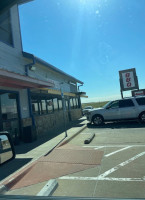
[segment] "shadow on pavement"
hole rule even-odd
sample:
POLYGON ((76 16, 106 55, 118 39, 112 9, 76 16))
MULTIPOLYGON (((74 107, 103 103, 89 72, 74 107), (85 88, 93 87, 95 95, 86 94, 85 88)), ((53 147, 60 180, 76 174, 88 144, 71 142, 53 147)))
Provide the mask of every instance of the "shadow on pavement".
MULTIPOLYGON (((47 136, 43 136, 35 141, 31 143, 25 143, 21 142, 19 145, 15 146, 15 150, 16 154, 25 154, 30 151, 41 145, 55 137, 59 135, 65 131, 64 127, 57 129, 56 127, 55 129, 51 134, 49 131, 47 136)), ((30 162, 33 158, 15 158, 15 159, 1 166, 0 167, 0 181, 1 181, 10 175, 15 172, 26 164, 30 162)), ((85 123, 82 122, 86 119, 80 119, 69 123, 66 128, 67 130, 74 127, 80 127, 84 125, 85 123)), ((65 135, 62 135, 62 139, 63 139, 65 135)))
POLYGON ((29 158, 25 159, 20 159, 16 158, 15 159, 9 162, 4 164, 5 165, 0 166, 0 173, 1 171, 0 176, 0 181, 1 181, 7 177, 8 176, 15 172, 33 159, 29 158))
POLYGON ((94 129, 97 128, 102 128, 102 129, 106 128, 115 129, 130 128, 145 128, 145 123, 140 123, 136 121, 121 121, 119 122, 112 122, 104 123, 104 124, 100 126, 96 126, 93 124, 87 124, 87 127, 90 128, 94 129))
POLYGON ((68 124, 67 130, 68 129, 75 127, 81 127, 86 123, 82 123, 84 122, 84 118, 83 120, 79 120, 71 122, 69 126, 68 124))
MULTIPOLYGON (((24 154, 43 144, 48 141, 59 135, 65 131, 64 126, 63 128, 59 128, 59 129, 56 128, 54 132, 49 132, 47 136, 46 135, 41 137, 42 138, 38 138, 35 142, 34 140, 32 143, 25 143, 21 142, 19 145, 15 146, 16 155, 17 154, 24 154)), ((86 123, 83 123, 84 119, 80 119, 69 123, 66 128, 67 130, 74 127, 81 127, 86 123)), ((63 137, 66 135, 63 135, 62 138, 63 140, 63 137)))

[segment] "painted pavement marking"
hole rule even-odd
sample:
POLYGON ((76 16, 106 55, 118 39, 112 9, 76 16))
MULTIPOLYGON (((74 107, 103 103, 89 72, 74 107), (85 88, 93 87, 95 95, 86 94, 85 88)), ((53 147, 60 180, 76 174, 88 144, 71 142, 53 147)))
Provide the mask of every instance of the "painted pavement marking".
POLYGON ((140 157, 145 155, 145 152, 143 152, 123 162, 112 168, 108 170, 102 174, 96 177, 80 177, 64 176, 59 178, 59 179, 68 180, 87 180, 94 181, 92 180, 97 181, 95 180, 104 181, 116 181, 125 182, 129 181, 127 182, 132 181, 132 182, 135 181, 142 182, 144 181, 145 183, 145 177, 141 178, 119 178, 109 177, 105 177, 116 171, 120 168, 130 163, 140 157))
POLYGON ((105 157, 108 157, 117 153, 125 150, 131 148, 131 146, 127 146, 129 147, 125 147, 116 151, 113 152, 105 155, 105 157))
MULTIPOLYGON (((104 145, 103 147, 112 148, 113 147, 117 147, 115 148, 120 147, 129 147, 127 146, 134 147, 145 147, 145 143, 144 145, 131 145, 127 144, 129 145, 105 145, 107 146, 104 145)), ((85 146, 87 145, 83 146, 83 147, 88 148, 96 148, 101 147, 103 146, 85 146)))
POLYGON ((100 149, 105 147, 103 146, 99 146, 101 147, 94 148, 95 150, 100 149))
POLYGON ((82 132, 81 135, 90 135, 93 134, 89 132, 89 133, 82 132))
POLYGON ((135 182, 139 181, 137 182, 142 182, 144 181, 145 183, 145 179, 139 178, 121 178, 107 177, 102 178, 100 177, 78 177, 66 176, 62 176, 64 177, 60 177, 59 179, 64 180, 73 180, 88 181, 112 181, 127 182, 132 182, 137 181, 135 182))
POLYGON ((145 155, 145 152, 143 152, 125 161, 114 167, 109 170, 98 176, 98 178, 103 178, 116 171, 120 168, 130 163, 140 157, 144 155, 145 155))

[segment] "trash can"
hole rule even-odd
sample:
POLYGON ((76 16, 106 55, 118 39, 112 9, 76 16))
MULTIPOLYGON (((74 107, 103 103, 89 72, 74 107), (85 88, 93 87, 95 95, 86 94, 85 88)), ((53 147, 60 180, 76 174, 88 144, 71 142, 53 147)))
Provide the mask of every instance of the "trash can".
POLYGON ((26 143, 30 143, 36 140, 37 140, 37 138, 36 127, 30 126, 26 126, 28 127, 23 127, 23 141, 26 143))

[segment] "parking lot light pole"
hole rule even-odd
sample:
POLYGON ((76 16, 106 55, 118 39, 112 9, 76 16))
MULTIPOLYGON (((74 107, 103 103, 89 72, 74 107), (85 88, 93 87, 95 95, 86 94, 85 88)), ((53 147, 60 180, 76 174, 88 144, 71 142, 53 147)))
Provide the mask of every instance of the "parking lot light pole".
POLYGON ((65 84, 63 83, 64 82, 60 83, 60 88, 62 100, 63 114, 64 125, 65 133, 65 137, 67 137, 68 136, 66 126, 66 108, 64 95, 63 91, 62 84, 65 84))

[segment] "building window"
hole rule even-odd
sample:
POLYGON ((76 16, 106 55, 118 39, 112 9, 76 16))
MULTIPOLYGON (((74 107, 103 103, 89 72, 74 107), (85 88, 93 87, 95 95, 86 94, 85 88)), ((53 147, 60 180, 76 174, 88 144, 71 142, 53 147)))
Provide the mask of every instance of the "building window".
POLYGON ((8 93, 4 93, 6 94, 0 94, 1 108, 2 120, 5 120, 18 118, 17 104, 16 95, 17 94, 8 93))
POLYGON ((69 108, 68 100, 64 101, 66 102, 66 110, 70 109, 69 108))
POLYGON ((59 106, 59 110, 62 110, 63 106, 62 105, 62 100, 58 100, 59 106))
MULTIPOLYGON (((51 113, 55 111, 63 110, 63 103, 62 99, 55 98, 51 99, 48 99, 51 97, 43 96, 39 96, 35 95, 33 96, 33 95, 31 96, 32 100, 32 110, 34 115, 43 115, 51 113)), ((64 105, 66 110, 79 108, 79 99, 77 98, 72 98, 70 99, 64 99, 64 105)))
POLYGON ((42 107, 41 113, 43 114, 47 114, 47 113, 46 100, 41 100, 41 109, 42 107))
POLYGON ((74 108, 76 108, 76 99, 74 97, 73 100, 74 108))
POLYGON ((16 93, 8 93, 5 91, 1 90, 0 93, 0 111, 1 109, 0 116, 0 129, 4 131, 8 131, 11 136, 18 135, 16 136, 20 137, 19 128, 19 121, 18 100, 18 94, 16 93))
POLYGON ((38 115, 39 113, 39 106, 37 101, 33 100, 32 103, 32 110, 35 115, 38 115))
POLYGON ((73 110, 74 106, 73 103, 73 99, 70 99, 70 106, 73 110))
POLYGON ((51 100, 47 100, 47 107, 48 113, 52 113, 53 111, 53 107, 52 98, 51 100))
POLYGON ((41 102, 42 101, 33 99, 32 102, 32 111, 34 115, 41 115, 42 113, 42 107, 41 102))
POLYGON ((76 107, 79 108, 78 98, 76 98, 76 107))
POLYGON ((56 97, 54 100, 53 98, 53 103, 54 111, 57 111, 58 109, 58 102, 56 97))
POLYGON ((62 109, 62 102, 60 99, 59 104, 59 108, 58 106, 58 102, 57 98, 52 99, 48 99, 50 98, 46 96, 38 96, 36 95, 32 96, 34 95, 31 96, 32 102, 32 110, 34 115, 41 115, 48 114, 54 112, 54 110, 62 109))
POLYGON ((7 11, 1 14, 0 15, 0 41, 2 41, 8 44, 13 45, 12 34, 11 22, 10 11, 7 11))
POLYGON ((42 107, 41 100, 38 100, 39 113, 40 115, 44 114, 42 112, 42 107))

